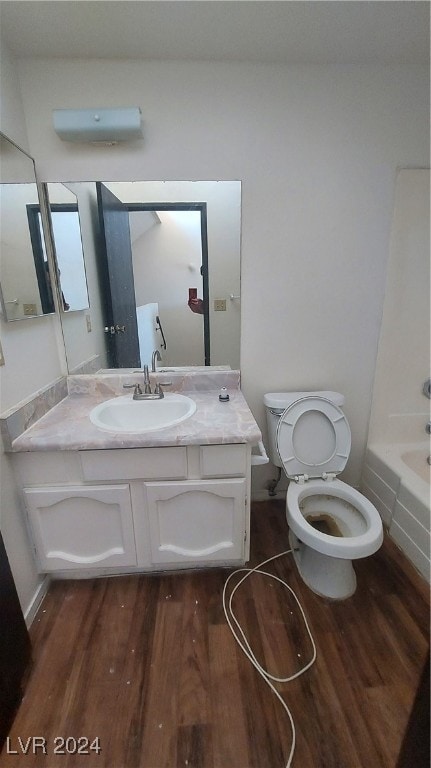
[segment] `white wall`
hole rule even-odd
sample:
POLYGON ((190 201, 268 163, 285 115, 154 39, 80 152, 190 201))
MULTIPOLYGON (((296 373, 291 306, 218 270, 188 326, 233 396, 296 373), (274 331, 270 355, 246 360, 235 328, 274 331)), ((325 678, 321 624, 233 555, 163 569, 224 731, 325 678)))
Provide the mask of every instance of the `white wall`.
POLYGON ((39 203, 36 184, 13 184, 1 185, 0 194, 1 225, 0 234, 1 283, 3 298, 6 303, 7 316, 11 319, 23 317, 24 313, 24 304, 34 304, 36 310, 34 314, 41 314, 42 310, 30 236, 30 232, 26 205, 39 203), (9 303, 16 300, 17 304, 9 303))
POLYGON ((429 170, 402 170, 397 177, 389 263, 388 267, 383 317, 378 352, 369 437, 370 442, 407 442, 411 440, 418 442, 425 438, 425 425, 430 416, 429 402, 422 393, 422 385, 430 375, 430 232, 429 225, 430 203, 430 179, 429 170))
MULTIPOLYGON (((7 410, 57 378, 63 373, 62 360, 59 354, 58 341, 61 330, 58 320, 54 315, 7 323, 1 318, 1 341, 6 365, 0 368, 0 412, 7 410), (31 363, 29 356, 31 350, 31 363)), ((26 122, 16 70, 16 62, 3 42, 1 46, 0 115, 0 130, 25 150, 29 150, 26 132, 26 122)))
MULTIPOLYGON (((58 377, 61 372, 61 364, 58 352, 55 324, 56 320, 50 316, 8 323, 2 319, 0 323, 1 341, 6 365, 0 368, 0 378, 1 412, 13 406, 58 377)), ((4 453, 1 445, 1 494, 0 523, 2 535, 23 611, 27 612, 42 581, 37 573, 25 525, 21 502, 13 474, 9 456, 4 453)), ((0 51, 1 59, 0 104, 0 130, 24 149, 28 150, 26 125, 14 60, 6 46, 2 44, 0 51)))
MULTIPOLYGON (((242 181, 242 255, 241 366, 244 393, 262 428, 265 424, 262 396, 266 390, 329 388, 343 391, 353 434, 353 447, 346 481, 356 483, 365 446, 384 290, 396 167, 428 165, 428 69, 399 66, 318 67, 221 63, 77 61, 22 60, 19 70, 29 128, 29 142, 42 177, 48 180, 93 179, 238 179, 242 181), (142 107, 145 137, 143 142, 107 148, 62 143, 51 129, 52 108, 137 105, 142 107)), ((255 472, 258 484, 264 482, 265 470, 255 472)))
POLYGON ((15 59, 2 39, 0 48, 1 78, 0 82, 1 86, 0 91, 0 126, 1 132, 5 134, 26 151, 29 151, 26 123, 21 94, 17 69, 15 59))

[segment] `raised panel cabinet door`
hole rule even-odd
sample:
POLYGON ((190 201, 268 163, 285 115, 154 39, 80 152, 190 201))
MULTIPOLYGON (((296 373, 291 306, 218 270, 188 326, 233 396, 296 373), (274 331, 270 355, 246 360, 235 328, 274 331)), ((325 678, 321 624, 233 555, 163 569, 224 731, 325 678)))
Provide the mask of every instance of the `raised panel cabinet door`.
POLYGON ((149 520, 151 557, 154 564, 163 563, 186 563, 242 561, 244 556, 244 542, 246 518, 246 479, 219 480, 154 483, 145 483, 147 499, 149 520))
POLYGON ((136 565, 136 552, 129 485, 100 486, 85 486, 51 487, 24 489, 27 508, 41 571, 48 571, 136 565))

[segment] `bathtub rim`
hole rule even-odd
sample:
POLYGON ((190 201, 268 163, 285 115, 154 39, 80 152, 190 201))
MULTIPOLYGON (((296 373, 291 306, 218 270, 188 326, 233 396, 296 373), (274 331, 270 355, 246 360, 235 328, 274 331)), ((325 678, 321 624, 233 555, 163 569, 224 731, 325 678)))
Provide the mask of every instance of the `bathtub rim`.
POLYGON ((366 459, 365 463, 372 469, 378 473, 382 463, 388 470, 385 474, 384 480, 398 495, 401 485, 424 506, 431 512, 430 497, 430 485, 403 461, 402 455, 409 452, 423 450, 425 456, 429 454, 431 448, 428 440, 413 442, 402 442, 396 443, 374 442, 367 445, 366 459), (377 461, 373 466, 373 459, 377 461))

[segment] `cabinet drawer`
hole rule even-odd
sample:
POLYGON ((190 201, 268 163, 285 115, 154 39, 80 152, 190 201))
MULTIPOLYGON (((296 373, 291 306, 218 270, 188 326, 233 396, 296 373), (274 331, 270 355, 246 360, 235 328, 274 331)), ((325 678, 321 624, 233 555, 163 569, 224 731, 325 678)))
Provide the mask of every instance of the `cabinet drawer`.
POLYGON ((185 479, 187 475, 187 456, 186 447, 145 448, 114 450, 80 451, 80 455, 84 480, 117 480, 140 479, 185 479))
POLYGON ((244 444, 229 444, 225 445, 216 445, 200 446, 200 474, 202 478, 224 477, 245 476, 247 468, 247 446, 244 444))
POLYGON ((21 480, 22 485, 32 485, 37 486, 61 483, 80 483, 82 480, 82 471, 78 453, 70 451, 57 451, 53 452, 37 451, 26 452, 13 454, 12 460, 21 480))

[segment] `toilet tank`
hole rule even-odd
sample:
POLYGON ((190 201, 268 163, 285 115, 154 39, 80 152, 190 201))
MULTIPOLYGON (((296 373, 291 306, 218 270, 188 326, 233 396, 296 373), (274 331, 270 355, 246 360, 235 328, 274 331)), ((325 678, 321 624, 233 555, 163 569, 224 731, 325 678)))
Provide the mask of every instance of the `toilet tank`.
POLYGON ((309 396, 317 396, 325 398, 329 400, 339 407, 344 405, 345 399, 343 395, 337 392, 331 391, 316 391, 310 392, 296 391, 294 392, 273 392, 264 394, 264 404, 266 409, 269 445, 268 453, 271 461, 276 467, 282 467, 276 445, 276 432, 279 419, 286 408, 298 399, 309 396))

